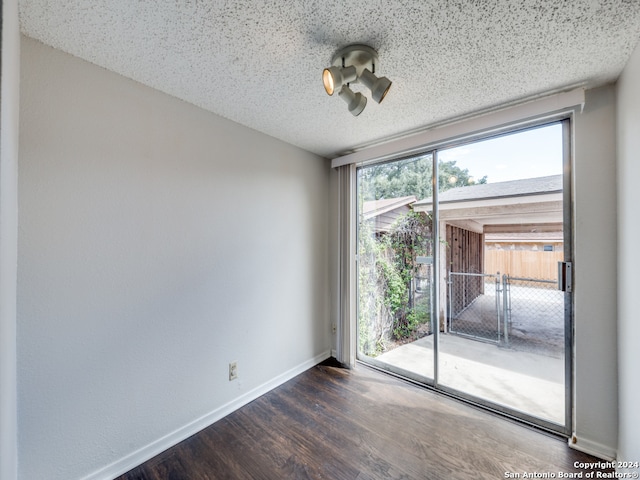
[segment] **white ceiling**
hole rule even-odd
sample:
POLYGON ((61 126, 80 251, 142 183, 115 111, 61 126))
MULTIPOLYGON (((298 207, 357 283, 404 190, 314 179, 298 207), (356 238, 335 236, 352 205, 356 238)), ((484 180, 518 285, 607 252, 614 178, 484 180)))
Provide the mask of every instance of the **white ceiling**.
POLYGON ((582 86, 591 87, 616 80, 640 38, 640 0, 351 0, 20 0, 21 29, 25 35, 257 130, 316 153, 328 157, 467 114, 546 93, 582 86), (380 105, 370 100, 363 114, 354 118, 340 99, 325 94, 320 76, 337 49, 352 43, 365 43, 379 51, 378 73, 394 81, 390 92, 380 105))

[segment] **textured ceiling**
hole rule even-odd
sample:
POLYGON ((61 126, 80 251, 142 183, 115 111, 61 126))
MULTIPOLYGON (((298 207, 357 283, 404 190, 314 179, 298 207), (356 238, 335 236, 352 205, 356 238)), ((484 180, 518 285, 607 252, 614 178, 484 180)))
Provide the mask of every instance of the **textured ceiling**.
POLYGON ((257 130, 328 157, 464 115, 549 92, 580 86, 596 86, 617 79, 640 37, 640 0, 446 0, 321 0, 20 0, 21 29, 25 35, 257 130), (325 95, 320 75, 336 50, 350 43, 365 43, 379 51, 378 73, 394 81, 390 92, 380 105, 370 101, 360 117, 353 117, 339 98, 325 95))

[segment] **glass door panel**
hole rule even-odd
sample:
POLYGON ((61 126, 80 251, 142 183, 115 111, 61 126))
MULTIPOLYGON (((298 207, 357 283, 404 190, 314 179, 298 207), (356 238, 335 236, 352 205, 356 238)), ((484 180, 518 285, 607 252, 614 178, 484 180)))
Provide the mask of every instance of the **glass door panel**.
POLYGON ((412 206, 419 200, 431 196, 433 163, 431 153, 388 163, 358 168, 357 177, 358 219, 357 262, 358 270, 358 359, 425 383, 432 383, 434 358, 432 338, 431 303, 433 284, 432 257, 433 253, 431 216, 429 211, 416 212, 412 206))
POLYGON ((558 123, 438 152, 440 177, 439 212, 443 267, 439 275, 446 309, 439 345, 439 385, 508 411, 515 411, 521 417, 561 426, 566 425, 565 369, 565 294, 558 289, 558 262, 564 260, 563 189, 563 125, 558 123), (450 169, 455 166, 469 173, 464 182, 450 169))

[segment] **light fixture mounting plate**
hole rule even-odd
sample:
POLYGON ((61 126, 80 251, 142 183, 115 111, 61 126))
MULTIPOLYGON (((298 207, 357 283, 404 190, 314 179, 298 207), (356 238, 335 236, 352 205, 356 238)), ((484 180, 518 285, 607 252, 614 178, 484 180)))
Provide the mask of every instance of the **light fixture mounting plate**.
POLYGON ((376 65, 378 62, 378 54, 374 49, 366 45, 360 44, 351 44, 337 51, 332 58, 332 66, 345 67, 355 66, 359 78, 365 68, 375 75, 376 65))

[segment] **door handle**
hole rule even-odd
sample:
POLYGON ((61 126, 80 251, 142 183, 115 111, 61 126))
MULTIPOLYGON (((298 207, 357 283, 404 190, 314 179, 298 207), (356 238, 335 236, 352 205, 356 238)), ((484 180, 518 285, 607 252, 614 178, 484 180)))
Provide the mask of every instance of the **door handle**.
POLYGON ((565 292, 572 292, 572 262, 558 261, 558 289, 565 292))

